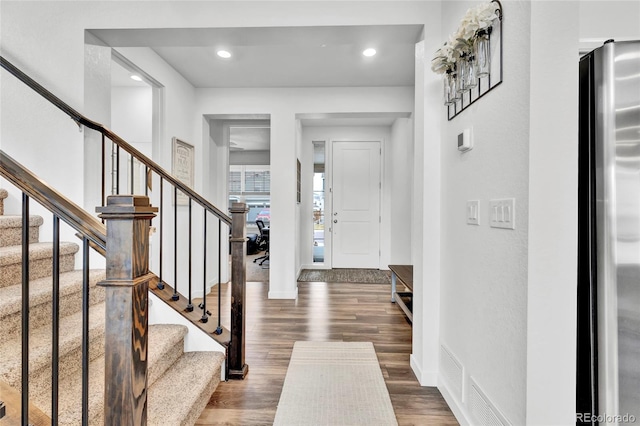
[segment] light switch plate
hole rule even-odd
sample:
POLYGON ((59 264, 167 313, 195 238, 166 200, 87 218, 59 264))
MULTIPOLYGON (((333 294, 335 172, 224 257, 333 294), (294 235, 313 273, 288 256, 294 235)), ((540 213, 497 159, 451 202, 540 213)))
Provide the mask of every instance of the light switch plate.
POLYGON ((466 204, 466 210, 467 224, 476 225, 480 225, 479 218, 479 200, 469 200, 466 204))
POLYGON ((490 226, 496 228, 511 229, 515 229, 515 200, 513 197, 508 199, 498 199, 490 200, 490 226))

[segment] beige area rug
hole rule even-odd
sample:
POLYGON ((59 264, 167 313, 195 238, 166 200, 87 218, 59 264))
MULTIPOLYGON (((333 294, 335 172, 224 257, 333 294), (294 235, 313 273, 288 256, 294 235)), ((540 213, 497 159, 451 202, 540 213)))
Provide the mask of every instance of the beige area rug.
POLYGON ((389 270, 365 269, 342 268, 344 269, 313 270, 307 269, 302 270, 298 278, 298 282, 319 282, 342 283, 354 283, 377 284, 391 284, 391 274, 389 270))
POLYGON ((299 341, 295 343, 276 413, 274 424, 280 426, 325 425, 329 426, 348 425, 397 425, 396 418, 372 342, 305 342, 299 341))
POLYGON ((266 253, 264 251, 254 255, 246 255, 246 281, 251 282, 269 282, 269 261, 264 262, 263 265, 259 265, 260 260, 254 264, 253 260, 262 256, 266 253))

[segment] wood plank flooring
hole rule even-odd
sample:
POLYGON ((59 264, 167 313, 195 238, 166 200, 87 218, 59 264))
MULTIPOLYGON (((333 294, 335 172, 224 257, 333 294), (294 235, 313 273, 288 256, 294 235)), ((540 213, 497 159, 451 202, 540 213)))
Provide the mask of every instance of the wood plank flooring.
MULTIPOLYGON (((390 285, 325 283, 300 283, 298 300, 271 300, 267 299, 268 283, 248 282, 247 287, 246 310, 246 362, 249 366, 248 376, 242 381, 230 381, 219 385, 196 424, 201 425, 272 425, 293 347, 294 341, 373 341, 399 425, 459 425, 437 388, 421 387, 409 366, 409 356, 411 352, 411 327, 397 307, 390 302, 390 285)), ((207 303, 215 303, 217 297, 209 295, 207 303)), ((229 298, 223 285, 222 300, 229 298)))

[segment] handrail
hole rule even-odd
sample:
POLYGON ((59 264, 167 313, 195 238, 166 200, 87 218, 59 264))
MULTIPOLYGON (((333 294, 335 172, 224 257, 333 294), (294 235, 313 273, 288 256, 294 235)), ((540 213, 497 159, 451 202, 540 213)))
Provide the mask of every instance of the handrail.
MULTIPOLYGON (((71 201, 39 178, 28 169, 0 149, 0 175, 68 224, 76 231, 79 238, 87 237, 91 247, 104 256, 106 251, 106 227, 102 222, 79 206, 71 201)), ((229 331, 224 331, 220 337, 214 334, 207 324, 198 323, 197 318, 180 304, 181 308, 178 312, 213 337, 216 341, 227 344, 229 340, 229 331)), ((162 299, 168 300, 174 289, 164 282, 166 289, 158 287, 159 277, 155 274, 151 273, 153 277, 153 285, 149 288, 162 299)))
POLYGON ((228 225, 231 225, 231 218, 185 184, 174 177, 160 166, 148 158, 116 134, 99 123, 93 121, 81 114, 38 83, 15 66, 2 56, 0 56, 0 66, 6 70, 66 114, 79 125, 84 126, 99 132, 111 140, 139 161, 176 187, 184 194, 188 196, 228 225))
POLYGON ((106 249, 106 228, 100 221, 40 179, 26 168, 0 149, 0 175, 5 178, 18 188, 63 220, 103 251, 106 249))

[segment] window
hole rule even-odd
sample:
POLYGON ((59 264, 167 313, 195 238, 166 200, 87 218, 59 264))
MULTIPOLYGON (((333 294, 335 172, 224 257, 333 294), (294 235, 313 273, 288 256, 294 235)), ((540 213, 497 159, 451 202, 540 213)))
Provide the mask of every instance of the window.
POLYGON ((270 192, 270 173, 267 169, 267 171, 245 171, 244 178, 244 192, 270 192))
POLYGON ((229 179, 229 191, 230 195, 241 195, 245 194, 258 193, 262 194, 266 193, 270 193, 270 173, 269 166, 239 166, 230 166, 229 179))
POLYGON ((270 222, 270 171, 268 165, 259 166, 239 165, 231 165, 229 175, 229 207, 234 202, 242 201, 247 204, 249 211, 247 214, 247 226, 252 229, 255 225, 255 220, 260 219, 268 226, 270 222))
POLYGON ((241 175, 242 175, 241 171, 235 171, 231 170, 229 174, 229 192, 233 194, 236 193, 241 193, 242 191, 242 179, 241 175))

